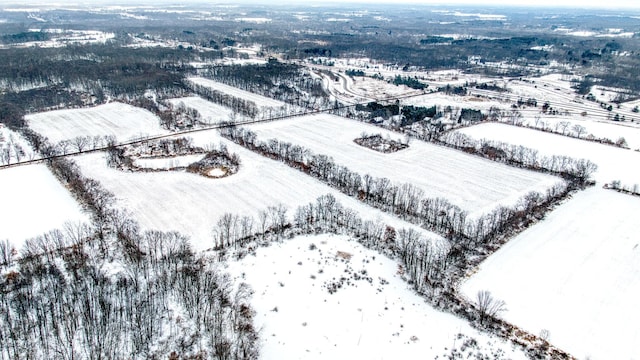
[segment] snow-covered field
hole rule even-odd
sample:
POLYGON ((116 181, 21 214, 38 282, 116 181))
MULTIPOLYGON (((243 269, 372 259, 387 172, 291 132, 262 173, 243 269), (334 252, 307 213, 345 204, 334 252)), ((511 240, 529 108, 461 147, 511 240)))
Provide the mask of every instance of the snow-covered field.
POLYGON ((505 108, 509 105, 501 101, 493 100, 471 96, 465 96, 449 95, 442 93, 431 93, 402 100, 402 105, 409 105, 429 107, 436 105, 441 108, 449 106, 454 109, 459 107, 480 110, 484 113, 487 113, 491 107, 505 108))
POLYGON ((230 120, 233 114, 232 110, 226 107, 219 105, 196 96, 186 97, 171 99, 168 101, 175 106, 178 106, 183 103, 185 107, 197 110, 201 116, 201 121, 207 124, 213 124, 230 120))
POLYGON ((191 77, 187 79, 193 83, 214 90, 253 102, 259 107, 280 107, 286 105, 283 102, 246 91, 209 79, 198 77, 191 77))
MULTIPOLYGON (((540 77, 521 79, 522 80, 512 79, 508 81, 507 86, 510 92, 503 94, 503 97, 508 98, 513 102, 519 98, 525 99, 532 98, 536 99, 538 103, 538 110, 545 102, 549 102, 552 107, 563 112, 565 110, 570 112, 572 117, 578 116, 583 112, 587 113, 586 119, 606 120, 610 115, 613 119, 613 113, 617 113, 626 118, 630 122, 633 118, 637 121, 640 117, 638 114, 631 111, 633 107, 631 104, 624 104, 619 108, 613 103, 613 110, 610 112, 602 108, 599 102, 589 101, 576 93, 575 89, 572 89, 571 77, 559 74, 551 74, 540 77)), ((592 95, 604 96, 600 94, 607 94, 593 87, 592 95)), ((473 92, 480 92, 477 89, 473 92)), ((611 103, 605 102, 607 105, 611 103)))
POLYGON ((160 120, 153 114, 146 110, 118 102, 113 102, 104 105, 100 105, 92 108, 59 110, 40 113, 24 116, 30 128, 48 138, 53 144, 62 140, 69 140, 79 136, 115 136, 117 140, 122 141, 152 135, 157 135, 169 133, 160 127, 160 120))
POLYGON ((107 189, 115 194, 118 206, 128 209, 143 228, 167 231, 175 230, 190 236, 194 247, 199 250, 210 248, 213 244, 211 229, 219 218, 226 213, 252 216, 257 219, 259 212, 270 206, 282 204, 288 208, 290 217, 297 207, 315 201, 317 197, 331 192, 344 206, 359 212, 362 218, 381 221, 399 229, 412 227, 424 233, 426 237, 434 239, 439 237, 362 204, 358 200, 348 197, 312 178, 279 162, 265 158, 219 137, 215 130, 194 134, 194 144, 201 146, 221 142, 227 146, 230 152, 238 154, 241 164, 238 173, 224 178, 212 179, 185 172, 135 173, 123 172, 106 166, 104 153, 88 154, 74 158, 85 176, 99 180, 107 189))
POLYGON ((352 104, 370 101, 376 101, 411 94, 420 94, 424 91, 410 88, 404 85, 397 86, 386 81, 375 79, 370 77, 354 76, 348 76, 342 73, 332 73, 336 78, 331 77, 326 73, 320 72, 319 74, 322 78, 325 87, 333 97, 344 103, 348 103, 352 104))
POLYGON ((88 222, 89 218, 82 210, 79 205, 71 195, 50 172, 44 164, 34 164, 0 170, 0 200, 2 204, 0 208, 0 240, 8 239, 18 251, 25 240, 42 234, 51 230, 62 228, 65 222, 88 222))
POLYGON ((195 154, 191 155, 188 155, 172 157, 160 158, 138 158, 133 161, 134 165, 139 167, 153 169, 166 169, 178 167, 185 167, 189 165, 202 159, 205 156, 202 154, 195 154))
POLYGON ((451 348, 460 349, 465 341, 456 337, 459 333, 476 339, 480 349, 467 348, 463 355, 477 354, 481 350, 484 355, 500 353, 504 356, 495 358, 524 359, 524 353, 512 349, 511 345, 473 329, 463 320, 433 309, 398 275, 398 264, 344 236, 330 235, 298 237, 257 250, 256 255, 249 255, 237 262, 230 262, 228 269, 237 281, 245 281, 255 290, 251 303, 256 311, 256 327, 261 330, 262 345, 261 359, 431 359, 451 354, 451 348), (333 293, 329 293, 328 289, 339 283, 343 285, 333 293))
POLYGON ((625 139, 630 149, 640 149, 640 126, 626 122, 622 123, 607 121, 593 121, 593 119, 585 118, 576 115, 567 117, 551 116, 541 116, 536 126, 535 117, 529 116, 524 117, 524 123, 530 126, 538 128, 543 128, 542 122, 544 122, 544 128, 550 129, 554 130, 559 123, 568 122, 567 133, 571 133, 575 134, 574 125, 580 125, 585 129, 580 138, 585 138, 592 134, 596 138, 606 138, 616 142, 621 136, 625 139))
POLYGON ((461 288, 473 300, 478 290, 490 290, 495 297, 505 301, 509 310, 502 315, 505 319, 535 334, 544 329, 549 331, 551 343, 569 352, 579 359, 629 359, 640 358, 640 329, 636 324, 640 323, 640 312, 637 305, 637 294, 640 287, 640 252, 637 215, 640 211, 640 202, 638 198, 599 188, 592 188, 581 192, 549 214, 546 219, 511 240, 482 264, 477 272, 461 288))
POLYGON ((587 158, 598 165, 598 170, 593 176, 596 181, 607 183, 613 180, 619 180, 624 184, 640 184, 640 167, 636 166, 640 161, 640 152, 610 146, 530 129, 495 123, 486 123, 457 130, 476 139, 485 139, 501 141, 521 145, 538 150, 540 155, 564 155, 576 158, 587 158))
POLYGON ((409 148, 393 153, 385 154, 361 146, 352 141, 363 133, 388 135, 392 138, 400 138, 400 135, 363 123, 325 114, 321 114, 253 125, 249 126, 264 140, 273 138, 304 146, 316 153, 331 156, 337 164, 344 165, 362 175, 369 174, 375 177, 385 177, 396 183, 410 183, 423 190, 427 197, 441 197, 469 212, 471 216, 477 216, 490 211, 499 205, 512 205, 522 196, 531 191, 543 192, 561 179, 555 177, 515 168, 469 155, 462 152, 415 140, 410 143, 409 148))

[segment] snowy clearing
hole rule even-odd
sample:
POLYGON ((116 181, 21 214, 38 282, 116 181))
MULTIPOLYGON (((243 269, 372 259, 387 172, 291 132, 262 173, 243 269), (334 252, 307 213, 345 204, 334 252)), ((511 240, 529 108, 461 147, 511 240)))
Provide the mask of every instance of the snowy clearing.
POLYGON ((457 130, 462 133, 477 139, 486 139, 507 142, 539 150, 540 155, 564 155, 576 158, 587 158, 598 165, 598 169, 593 176, 596 181, 607 183, 613 180, 619 180, 625 184, 640 184, 640 168, 632 165, 640 163, 640 152, 615 147, 525 128, 496 123, 485 123, 457 130))
POLYGON ((365 205, 282 163, 265 158, 221 138, 215 130, 194 134, 194 144, 201 146, 221 142, 227 146, 230 152, 238 154, 241 164, 238 173, 219 179, 212 179, 185 172, 130 173, 117 170, 107 166, 104 153, 86 154, 75 158, 84 176, 99 180, 106 189, 114 193, 118 201, 117 205, 130 211, 143 228, 167 231, 178 231, 191 237, 192 243, 197 250, 207 249, 213 246, 211 230, 216 221, 226 213, 252 216, 257 219, 259 212, 270 206, 282 204, 289 209, 288 215, 292 216, 297 207, 315 201, 317 197, 330 193, 345 206, 358 212, 364 219, 379 220, 398 229, 412 227, 431 239, 441 239, 438 235, 425 231, 365 205))
POLYGON ((254 102, 259 107, 280 107, 286 105, 283 102, 246 91, 209 79, 198 77, 190 77, 187 79, 197 85, 200 85, 232 96, 254 102))
POLYGON ((136 158, 133 162, 134 165, 142 168, 157 169, 167 169, 179 167, 185 167, 191 164, 200 160, 204 157, 204 154, 195 154, 189 155, 170 157, 156 158, 136 158))
POLYGON ((471 300, 479 290, 490 290, 495 297, 505 301, 509 310, 502 315, 505 319, 535 334, 546 328, 550 334, 550 342, 580 359, 624 359, 639 358, 640 329, 634 325, 640 322, 636 293, 640 286, 640 251, 637 222, 632 220, 640 211, 640 202, 637 198, 598 188, 592 188, 576 194, 572 199, 547 215, 546 220, 532 227, 510 241, 483 263, 478 270, 461 288, 471 300))
POLYGON ((461 353, 468 355, 480 352, 486 355, 499 353, 510 359, 527 358, 519 351, 513 350, 511 345, 474 330, 463 320, 433 309, 411 290, 409 286, 397 273, 397 263, 372 250, 367 249, 344 235, 299 236, 258 250, 255 256, 249 255, 237 262, 230 262, 229 270, 236 280, 248 283, 254 290, 252 305, 256 312, 256 327, 261 329, 262 342, 261 359, 423 359, 450 354, 452 347, 460 350, 464 341, 456 337, 460 333, 476 339, 480 349, 469 348, 461 353), (337 289, 330 295, 328 288, 337 289), (340 289, 334 286, 342 282, 340 289))
POLYGON ((0 170, 0 196, 3 206, 0 206, 0 218, 2 222, 0 229, 0 240, 8 239, 18 251, 26 239, 38 236, 48 231, 61 228, 65 222, 88 222, 89 218, 82 210, 79 205, 69 192, 61 185, 44 164, 37 164, 4 169, 0 170))
POLYGON ((320 114, 249 126, 263 140, 274 138, 309 148, 313 152, 330 156, 338 163, 362 175, 367 174, 376 177, 385 177, 396 183, 409 183, 423 190, 427 197, 441 197, 469 212, 471 216, 479 216, 492 210, 500 205, 514 205, 521 196, 531 191, 542 192, 562 180, 556 177, 515 168, 469 155, 462 152, 416 140, 410 141, 409 148, 390 154, 385 154, 361 146, 352 141, 363 133, 388 135, 395 140, 402 136, 371 125, 326 114, 320 114))
POLYGON ((324 86, 332 96, 344 103, 349 103, 353 104, 361 102, 372 101, 378 101, 382 99, 392 98, 410 94, 420 94, 424 91, 410 88, 404 85, 397 86, 389 82, 368 77, 356 76, 349 76, 342 73, 334 73, 330 77, 325 71, 317 73, 322 77, 324 86))
POLYGON ((46 137, 54 143, 64 140, 69 140, 79 136, 115 136, 117 140, 122 141, 152 135, 167 134, 168 132, 160 127, 160 120, 153 114, 146 110, 118 102, 82 109, 68 109, 45 112, 25 116, 29 127, 46 137))
POLYGON ((225 121, 230 121, 234 113, 231 109, 214 103, 201 98, 197 96, 190 97, 186 97, 170 99, 169 102, 175 106, 179 106, 183 103, 185 107, 197 110, 201 116, 201 122, 208 124, 213 124, 225 121))
POLYGON ((431 93, 402 100, 402 105, 409 105, 429 107, 434 105, 443 108, 449 106, 455 109, 459 107, 464 108, 468 108, 480 110, 487 113, 491 107, 505 108, 507 105, 501 101, 493 100, 471 96, 465 96, 449 95, 442 93, 431 93))

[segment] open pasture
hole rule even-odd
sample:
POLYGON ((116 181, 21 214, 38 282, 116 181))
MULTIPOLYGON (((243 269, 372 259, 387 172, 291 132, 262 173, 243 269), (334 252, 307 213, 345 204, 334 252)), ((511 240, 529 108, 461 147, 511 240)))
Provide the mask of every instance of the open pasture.
POLYGON ((256 327, 262 329, 262 359, 422 359, 447 358, 455 348, 459 355, 471 358, 480 353, 493 355, 495 359, 525 359, 524 355, 509 344, 473 329, 466 321, 434 309, 412 290, 398 272, 397 263, 361 245, 345 236, 322 235, 318 236, 301 236, 257 250, 256 255, 250 255, 237 262, 230 262, 228 269, 237 282, 244 281, 254 289, 251 306, 256 310, 256 327), (465 341, 474 338, 477 345, 470 345, 465 341))
POLYGON ((233 115, 233 111, 226 107, 214 103, 197 96, 192 96, 190 97, 186 97, 170 99, 169 101, 172 105, 177 106, 185 105, 185 107, 197 110, 201 117, 201 121, 206 124, 214 124, 230 120, 233 115))
POLYGON ((213 247, 211 230, 219 218, 226 213, 251 216, 257 219, 260 212, 270 206, 285 205, 290 218, 297 207, 315 201, 317 197, 330 193, 345 206, 358 212, 362 218, 380 221, 399 229, 411 227, 423 233, 425 237, 435 239, 440 237, 367 206, 284 164, 261 156, 221 138, 215 130, 194 134, 194 143, 201 146, 223 142, 229 150, 240 157, 240 169, 236 174, 223 178, 213 179, 186 172, 169 172, 137 173, 123 172, 107 166, 104 153, 86 154, 75 158, 85 176, 99 180, 107 189, 115 194, 118 206, 129 210, 144 229, 156 229, 166 231, 178 231, 191 237, 194 248, 201 250, 213 247))
POLYGON ((545 329, 550 333, 549 341, 580 359, 627 359, 640 357, 640 351, 637 346, 640 341, 640 330, 634 324, 640 323, 640 313, 637 306, 637 291, 640 287, 640 249, 636 217, 640 209, 640 201, 634 197, 599 188, 592 188, 581 192, 549 214, 546 219, 525 231, 510 241, 480 265, 479 270, 462 285, 462 291, 473 300, 479 290, 489 290, 497 298, 505 301, 508 309, 501 317, 535 334, 545 329))
POLYGON ((335 162, 363 175, 368 174, 374 177, 385 177, 396 183, 409 183, 424 191, 427 197, 442 197, 466 211, 472 216, 478 216, 488 212, 500 205, 514 205, 520 197, 531 191, 543 192, 552 185, 562 181, 556 177, 515 168, 466 154, 462 152, 416 140, 410 141, 409 148, 393 153, 381 153, 356 144, 353 140, 360 137, 362 133, 377 134, 394 139, 401 138, 401 135, 370 125, 330 115, 322 114, 295 118, 274 122, 258 124, 250 126, 263 141, 274 138, 309 148, 314 153, 327 155, 333 158, 335 162))
POLYGON ((88 222, 89 217, 82 209, 66 188, 61 185, 44 164, 34 164, 4 169, 0 170, 0 217, 1 221, 0 230, 0 241, 8 240, 18 251, 26 239, 35 237, 51 230, 62 228, 66 222, 88 222))
POLYGON ((113 136, 119 141, 124 141, 134 138, 139 138, 144 136, 164 134, 168 132, 160 127, 160 120, 152 113, 143 109, 118 102, 110 103, 89 108, 50 111, 24 116, 30 128, 48 138, 53 144, 63 140, 69 140, 76 137, 95 136, 113 136))
POLYGON ((640 152, 615 147, 535 130, 496 123, 486 123, 457 130, 462 133, 477 139, 485 139, 505 142, 539 150, 539 155, 563 155, 575 158, 584 158, 590 160, 598 165, 598 169, 593 176, 596 181, 607 183, 613 180, 619 180, 624 184, 640 184, 640 168, 634 165, 640 163, 640 152))

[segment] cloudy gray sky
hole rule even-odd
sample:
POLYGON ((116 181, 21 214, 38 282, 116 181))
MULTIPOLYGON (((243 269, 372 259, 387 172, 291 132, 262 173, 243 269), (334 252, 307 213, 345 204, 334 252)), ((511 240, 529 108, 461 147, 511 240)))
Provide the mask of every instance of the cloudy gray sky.
POLYGON ((312 3, 345 3, 349 2, 358 3, 401 3, 422 4, 445 5, 456 5, 461 4, 479 6, 485 5, 502 6, 558 6, 580 8, 591 8, 595 7, 612 8, 633 8, 640 9, 640 0, 479 0, 452 0, 448 1, 438 0, 323 0, 322 2, 314 0, 289 0, 288 3, 295 3, 299 4, 312 3))
POLYGON ((385 3, 394 4, 414 4, 437 5, 471 5, 479 7, 484 5, 495 6, 539 6, 543 7, 554 6, 577 8, 601 8, 612 9, 616 8, 635 9, 640 10, 640 0, 190 0, 93 0, 56 0, 50 1, 36 0, 32 1, 16 0, 0 0, 0 5, 13 4, 41 4, 52 5, 57 4, 61 5, 80 4, 84 5, 99 4, 125 4, 129 5, 144 4, 185 4, 190 2, 201 3, 205 2, 209 4, 224 3, 230 4, 235 3, 255 3, 284 5, 289 4, 310 4, 319 5, 326 4, 353 3, 370 4, 374 3, 379 4, 385 3))

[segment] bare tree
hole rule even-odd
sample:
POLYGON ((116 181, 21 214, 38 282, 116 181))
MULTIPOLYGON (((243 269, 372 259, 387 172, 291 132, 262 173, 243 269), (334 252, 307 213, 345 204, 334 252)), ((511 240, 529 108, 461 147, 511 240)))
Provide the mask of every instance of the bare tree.
POLYGON ((541 117, 538 115, 536 115, 534 119, 534 127, 537 128, 538 128, 541 122, 541 117))
POLYGON ((508 115, 510 121, 512 125, 521 126, 523 122, 523 116, 521 112, 516 109, 512 109, 509 113, 508 115))
POLYGON ((17 253, 15 249, 11 244, 8 239, 7 240, 1 241, 0 242, 0 265, 9 266, 11 266, 13 258, 17 253))
POLYGON ((560 129, 563 136, 566 132, 566 131, 570 124, 570 122, 566 121, 561 121, 556 124, 556 130, 557 132, 559 128, 560 129))
POLYGON ((586 129, 585 127, 579 124, 575 124, 572 128, 573 131, 576 137, 578 138, 582 137, 580 136, 585 133, 586 129))
POLYGON ((71 141, 72 145, 79 151, 77 152, 81 152, 87 148, 91 142, 91 137, 89 136, 75 136, 71 141))
POLYGON ((492 296, 490 291, 482 290, 477 293, 476 305, 480 314, 480 323, 483 324, 486 319, 492 317, 496 316, 500 312, 506 311, 506 304, 504 301, 496 299, 492 296))

